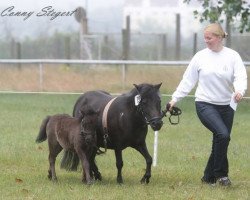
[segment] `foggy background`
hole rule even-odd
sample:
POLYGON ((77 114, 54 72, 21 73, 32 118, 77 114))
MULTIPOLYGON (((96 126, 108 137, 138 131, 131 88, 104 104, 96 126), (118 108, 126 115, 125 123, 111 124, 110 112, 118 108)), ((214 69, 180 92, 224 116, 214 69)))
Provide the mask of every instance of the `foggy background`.
MULTIPOLYGON (((0 6, 0 59, 29 59, 33 58, 42 59, 103 59, 107 60, 112 59, 118 60, 122 59, 137 60, 190 60, 194 53, 205 47, 203 39, 203 35, 202 31, 206 23, 200 24, 198 20, 194 19, 193 12, 196 9, 202 9, 200 3, 193 1, 188 5, 184 4, 182 0, 120 0, 57 0, 53 1, 49 0, 43 0, 39 1, 31 0, 11 0, 7 1, 1 1, 0 6), (79 7, 83 7, 86 11, 88 32, 84 34, 80 33, 82 28, 79 22, 77 22, 74 16, 66 17, 59 16, 53 20, 46 16, 39 17, 35 15, 47 6, 51 6, 57 12, 72 11, 79 7), (10 6, 14 6, 13 12, 36 12, 25 21, 23 16, 2 16, 3 11, 10 6), (130 36, 122 35, 122 31, 126 28, 126 17, 130 16, 130 36), (180 36, 179 40, 176 32, 177 14, 180 16, 180 36), (123 56, 126 49, 125 42, 129 42, 129 46, 127 50, 128 55, 123 56)), ((250 40, 249 33, 239 34, 232 26, 232 38, 231 47, 240 53, 244 61, 250 61, 250 51, 248 47, 250 40)))

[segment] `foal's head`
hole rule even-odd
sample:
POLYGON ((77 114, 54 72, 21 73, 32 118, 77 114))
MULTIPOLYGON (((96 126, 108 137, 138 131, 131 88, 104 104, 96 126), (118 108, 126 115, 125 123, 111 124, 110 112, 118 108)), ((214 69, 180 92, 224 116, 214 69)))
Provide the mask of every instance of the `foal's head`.
POLYGON ((98 112, 95 111, 91 109, 88 109, 84 110, 80 110, 82 116, 81 119, 81 135, 84 137, 86 144, 92 146, 96 144, 96 132, 98 116, 98 112))

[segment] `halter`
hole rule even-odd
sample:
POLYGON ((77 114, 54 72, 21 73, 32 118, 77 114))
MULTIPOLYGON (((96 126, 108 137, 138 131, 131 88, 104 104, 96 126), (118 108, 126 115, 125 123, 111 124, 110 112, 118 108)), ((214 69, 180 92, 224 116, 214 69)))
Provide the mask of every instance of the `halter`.
POLYGON ((145 113, 140 103, 137 105, 137 109, 141 114, 145 120, 146 124, 150 124, 154 121, 157 121, 162 119, 163 117, 162 116, 158 117, 153 117, 150 119, 147 118, 145 113))
POLYGON ((182 113, 181 109, 177 107, 173 107, 171 111, 170 110, 170 104, 168 103, 166 108, 167 109, 162 111, 162 116, 158 117, 154 117, 150 119, 147 118, 143 109, 140 102, 141 102, 141 98, 139 94, 139 100, 138 99, 138 95, 136 96, 135 97, 135 105, 136 105, 138 110, 142 115, 144 118, 146 123, 149 124, 153 122, 153 121, 157 121, 161 119, 166 116, 166 113, 169 112, 170 112, 169 121, 172 125, 176 125, 179 124, 180 119, 179 117, 182 113), (171 118, 173 117, 171 116, 177 116, 177 122, 173 122, 171 118))
POLYGON ((141 96, 138 90, 137 91, 139 94, 134 97, 135 105, 137 108, 137 110, 140 114, 141 112, 141 114, 145 120, 146 124, 151 124, 152 122, 161 120, 163 118, 162 116, 158 117, 153 117, 150 119, 147 118, 145 113, 141 104, 141 96))

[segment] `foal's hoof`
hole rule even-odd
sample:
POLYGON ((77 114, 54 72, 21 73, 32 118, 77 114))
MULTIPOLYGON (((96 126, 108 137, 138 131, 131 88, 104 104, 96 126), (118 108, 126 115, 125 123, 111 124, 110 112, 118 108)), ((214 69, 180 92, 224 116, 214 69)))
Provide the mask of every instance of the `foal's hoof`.
POLYGON ((52 174, 50 170, 48 170, 48 179, 52 180, 50 179, 52 179, 52 174))
POLYGON ((53 182, 53 183, 57 183, 58 181, 58 179, 56 178, 51 177, 48 175, 49 180, 53 182))
POLYGON ((94 184, 94 180, 92 179, 93 180, 86 181, 86 185, 90 185, 94 184))
POLYGON ((58 181, 57 177, 52 177, 51 180, 52 182, 57 183, 58 181))
POLYGON ((53 182, 57 182, 58 181, 57 177, 53 177, 50 175, 48 175, 48 179, 53 182))

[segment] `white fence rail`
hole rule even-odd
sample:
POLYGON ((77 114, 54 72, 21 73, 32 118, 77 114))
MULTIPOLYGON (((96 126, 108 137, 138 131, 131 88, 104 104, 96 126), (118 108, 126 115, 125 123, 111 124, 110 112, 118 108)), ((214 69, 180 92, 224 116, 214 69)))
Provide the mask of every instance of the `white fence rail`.
MULTIPOLYGON (((186 65, 191 61, 153 61, 133 60, 77 60, 59 59, 0 59, 0 63, 3 64, 41 64, 39 63, 44 64, 99 64, 120 65, 124 64, 135 65, 163 65, 167 66, 180 65, 186 65)), ((250 66, 250 61, 243 62, 246 66, 250 66)))
MULTIPOLYGON (((0 64, 94 64, 113 65, 160 65, 172 66, 175 65, 186 65, 190 62, 188 61, 153 61, 125 60, 77 60, 57 59, 0 59, 0 64)), ((249 65, 250 65, 250 62, 245 63, 249 65)))

